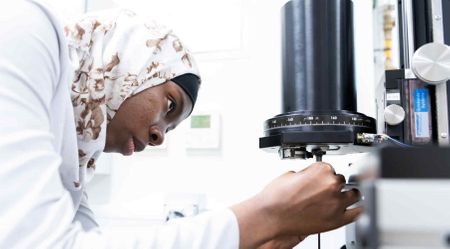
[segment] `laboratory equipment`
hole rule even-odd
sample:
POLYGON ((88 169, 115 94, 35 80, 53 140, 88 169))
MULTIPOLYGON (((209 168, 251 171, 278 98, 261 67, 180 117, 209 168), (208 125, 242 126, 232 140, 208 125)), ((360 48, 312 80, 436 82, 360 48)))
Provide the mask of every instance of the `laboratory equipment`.
POLYGON ((376 124, 374 119, 356 111, 356 96, 354 75, 353 26, 352 14, 353 9, 351 0, 291 0, 282 7, 282 99, 283 113, 265 121, 264 126, 264 137, 260 137, 260 148, 277 151, 282 158, 298 158, 307 159, 318 153, 343 154, 366 151, 371 148, 357 139, 357 133, 376 133, 376 124))
POLYGON ((400 63, 396 67, 391 61, 385 63, 384 76, 377 88, 375 100, 377 104, 377 114, 376 119, 357 112, 354 76, 354 58, 352 0, 290 0, 282 8, 282 114, 264 121, 264 136, 259 139, 259 147, 266 150, 278 152, 281 158, 292 158, 307 159, 315 156, 319 162, 323 155, 367 152, 371 160, 366 160, 360 165, 352 165, 360 170, 350 185, 360 189, 363 194, 364 213, 358 221, 346 227, 346 244, 341 248, 354 249, 365 249, 450 248, 450 191, 449 104, 450 88, 447 82, 450 78, 450 0, 399 0, 384 10, 396 10, 396 20, 386 19, 385 32, 398 32, 398 40, 386 39, 390 42, 398 42, 399 54, 386 53, 386 59, 397 56, 400 63))
POLYGON ((382 148, 372 155, 371 165, 366 163, 361 170, 359 187, 364 197, 364 213, 355 223, 347 227, 347 239, 346 248, 351 249, 403 249, 414 248, 419 249, 440 248, 450 248, 450 226, 448 222, 450 215, 450 202, 447 197, 450 193, 450 153, 448 132, 449 126, 449 91, 448 81, 450 77, 450 2, 445 0, 393 1, 397 14, 399 45, 399 68, 386 70, 381 93, 377 96, 378 110, 378 132, 401 142, 409 146, 382 148))

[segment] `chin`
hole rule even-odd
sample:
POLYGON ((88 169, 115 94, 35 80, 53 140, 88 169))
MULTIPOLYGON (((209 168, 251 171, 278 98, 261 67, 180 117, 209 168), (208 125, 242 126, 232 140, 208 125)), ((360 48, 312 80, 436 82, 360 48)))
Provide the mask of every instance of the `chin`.
POLYGON ((105 146, 105 148, 103 150, 104 153, 111 153, 115 151, 113 151, 107 146, 105 146))
POLYGON ((104 153, 121 153, 121 150, 107 145, 106 144, 103 150, 104 153))

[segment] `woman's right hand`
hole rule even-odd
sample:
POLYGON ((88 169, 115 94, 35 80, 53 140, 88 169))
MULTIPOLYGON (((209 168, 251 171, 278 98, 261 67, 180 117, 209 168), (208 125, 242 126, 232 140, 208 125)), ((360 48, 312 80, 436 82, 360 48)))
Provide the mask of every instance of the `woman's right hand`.
POLYGON ((285 236, 283 237, 278 237, 271 240, 258 247, 257 249, 291 249, 297 245, 304 240, 307 236, 285 236))
POLYGON ((341 175, 336 175, 331 165, 324 163, 315 163, 300 172, 288 172, 275 179, 256 196, 231 208, 238 220, 240 235, 240 248, 254 248, 274 238, 282 236, 294 236, 299 234, 308 235, 331 230, 349 223, 355 220, 362 210, 360 207, 351 209, 346 208, 358 201, 360 197, 357 190, 342 192, 342 188, 345 183, 345 178, 341 175))

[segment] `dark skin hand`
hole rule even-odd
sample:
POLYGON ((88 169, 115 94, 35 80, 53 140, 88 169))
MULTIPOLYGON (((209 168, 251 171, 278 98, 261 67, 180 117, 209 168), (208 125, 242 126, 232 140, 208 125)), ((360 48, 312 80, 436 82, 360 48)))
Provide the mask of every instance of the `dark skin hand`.
POLYGON ((147 145, 156 146, 163 144, 165 133, 173 129, 181 122, 188 117, 193 107, 192 102, 182 88, 172 81, 168 81, 164 83, 147 89, 135 95, 130 97, 123 102, 113 118, 107 126, 105 152, 116 152, 125 155, 130 155, 134 152, 142 151, 147 145))
POLYGON ((295 238, 299 235, 308 235, 331 230, 352 222, 357 218, 362 211, 361 207, 346 209, 351 205, 359 201, 360 196, 357 190, 341 192, 345 179, 342 175, 336 175, 330 164, 322 163, 315 163, 300 172, 288 172, 275 179, 262 191, 252 198, 236 205, 231 208, 237 217, 240 233, 240 249, 256 248, 266 243, 275 243, 279 242, 296 243, 295 238))
POLYGON ((281 236, 279 237, 271 240, 258 247, 257 249, 291 249, 296 246, 306 238, 308 236, 281 236))

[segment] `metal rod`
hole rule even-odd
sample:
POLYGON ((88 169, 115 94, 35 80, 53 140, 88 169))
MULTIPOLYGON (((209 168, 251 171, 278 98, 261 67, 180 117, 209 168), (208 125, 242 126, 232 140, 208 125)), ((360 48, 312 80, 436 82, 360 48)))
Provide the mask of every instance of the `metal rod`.
MULTIPOLYGON (((319 151, 315 151, 317 152, 315 153, 314 154, 316 158, 316 162, 322 162, 322 158, 325 153, 325 152, 321 150, 317 150, 319 151)), ((321 235, 322 234, 318 233, 318 249, 321 249, 321 235)))
POLYGON ((433 42, 444 43, 443 19, 442 4, 442 0, 432 0, 431 3, 432 20, 433 36, 433 42))
POLYGON ((319 232, 318 235, 318 249, 321 249, 321 237, 319 232))
MULTIPOLYGON (((315 155, 316 159, 316 162, 321 162, 322 160, 322 155, 324 154, 320 153, 316 153, 315 155)), ((318 249, 321 249, 321 237, 319 232, 318 235, 318 249)))
MULTIPOLYGON (((442 146, 449 145, 449 124, 448 107, 447 84, 443 83, 436 86, 436 101, 437 123, 437 130, 438 144, 442 146)), ((443 23, 442 0, 432 0, 431 2, 432 16, 433 42, 444 43, 443 23)))
POLYGON ((412 0, 402 0, 402 23, 403 45, 404 69, 411 69, 411 61, 413 56, 414 50, 414 34, 413 27, 414 29, 413 17, 412 0))

